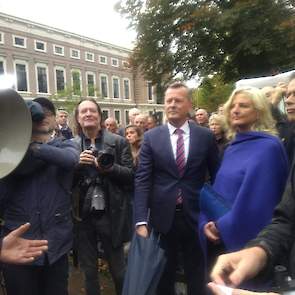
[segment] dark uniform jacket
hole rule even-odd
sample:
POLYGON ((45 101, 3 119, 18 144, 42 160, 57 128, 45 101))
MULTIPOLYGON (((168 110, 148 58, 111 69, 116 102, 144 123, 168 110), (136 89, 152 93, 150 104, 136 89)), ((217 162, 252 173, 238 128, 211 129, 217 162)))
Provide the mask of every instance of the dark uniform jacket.
MULTIPOLYGON (((24 237, 30 239, 48 239, 48 250, 47 252, 49 263, 52 264, 71 249, 72 243, 71 197, 70 193, 74 168, 78 164, 79 156, 78 149, 74 142, 67 140, 56 139, 46 144, 37 144, 29 149, 24 159, 18 168, 11 175, 0 181, 0 198, 3 210, 4 223, 3 232, 4 235, 27 222, 31 222, 31 227, 24 237)), ((34 264, 41 265, 45 263, 44 254, 41 257, 35 260, 34 264)))

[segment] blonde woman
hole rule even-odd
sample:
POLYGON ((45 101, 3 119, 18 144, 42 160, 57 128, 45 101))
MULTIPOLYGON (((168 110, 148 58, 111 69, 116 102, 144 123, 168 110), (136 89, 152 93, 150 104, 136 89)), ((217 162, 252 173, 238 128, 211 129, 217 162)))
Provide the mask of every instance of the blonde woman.
POLYGON ((208 243, 222 245, 223 251, 233 251, 241 249, 250 240, 255 237, 262 228, 270 222, 274 208, 281 198, 288 173, 288 160, 284 148, 276 134, 275 124, 266 98, 260 90, 255 88, 235 89, 224 107, 224 114, 228 129, 228 135, 231 142, 225 151, 222 163, 212 188, 231 204, 231 209, 224 215, 217 220, 211 220, 201 211, 201 233, 208 243))
POLYGON ((209 121, 209 127, 210 129, 213 133, 215 137, 219 152, 220 159, 221 158, 222 158, 225 148, 228 142, 228 141, 226 137, 226 127, 224 115, 214 114, 210 116, 209 121))

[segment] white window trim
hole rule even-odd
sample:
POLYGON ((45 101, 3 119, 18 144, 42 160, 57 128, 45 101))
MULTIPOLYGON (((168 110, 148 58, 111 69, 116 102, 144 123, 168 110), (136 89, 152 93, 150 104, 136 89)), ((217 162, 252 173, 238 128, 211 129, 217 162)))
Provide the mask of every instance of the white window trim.
POLYGON ((115 112, 118 111, 119 113, 120 122, 117 122, 117 124, 122 124, 122 114, 120 109, 115 109, 113 110, 114 114, 115 121, 116 119, 115 112))
POLYGON ((129 78, 123 78, 123 99, 127 101, 127 100, 131 100, 131 82, 129 78), (125 90, 124 81, 128 81, 129 83, 129 98, 125 98, 124 95, 125 97, 125 90))
POLYGON ((19 35, 12 35, 13 41, 13 45, 14 47, 23 48, 27 48, 27 38, 19 35), (19 38, 24 39, 24 46, 23 46, 16 44, 15 43, 15 38, 19 38))
POLYGON ((55 44, 53 44, 53 54, 60 56, 64 56, 65 55, 64 46, 59 45, 55 44), (62 48, 62 53, 57 53, 55 50, 56 47, 58 47, 62 48))
POLYGON ((50 94, 49 88, 50 90, 49 83, 48 66, 47 64, 41 63, 36 63, 35 66, 35 70, 36 86, 36 90, 37 94, 50 94), (37 69, 38 67, 42 67, 46 69, 46 74, 47 88, 47 92, 45 93, 46 92, 41 92, 39 91, 38 78, 38 73, 37 69))
POLYGON ((107 56, 101 55, 99 55, 99 63, 105 65, 107 65, 108 61, 108 60, 107 56), (100 58, 103 57, 105 58, 105 62, 101 62, 100 58))
POLYGON ((151 81, 147 81, 146 83, 146 87, 147 99, 148 102, 154 102, 154 86, 152 86, 152 97, 150 100, 149 97, 148 84, 152 82, 151 81))
POLYGON ((54 69, 54 73, 55 89, 55 93, 58 93, 57 86, 57 81, 56 70, 62 70, 64 73, 64 86, 66 89, 66 71, 65 67, 59 66, 55 66, 54 69))
MULTIPOLYGON (((81 70, 79 69, 71 69, 71 85, 72 87, 74 86, 73 81, 73 75, 72 73, 75 72, 79 72, 80 74, 80 91, 82 96, 83 87, 82 89, 82 81, 81 70)), ((72 95, 77 97, 80 95, 74 94, 72 95)))
POLYGON ((117 58, 111 58, 111 66, 115 67, 119 67, 119 59, 117 58), (116 60, 117 61, 117 65, 114 65, 113 62, 114 61, 116 60))
POLYGON ((74 59, 80 59, 80 50, 79 49, 71 48, 70 49, 70 57, 74 59), (77 51, 78 52, 78 56, 77 57, 72 55, 73 50, 74 51, 77 51))
POLYGON ((97 84, 96 81, 96 76, 94 72, 88 71, 85 73, 86 77, 86 83, 87 97, 93 97, 91 98, 95 97, 93 98, 97 97, 96 84, 97 84), (88 75, 93 75, 94 77, 94 96, 89 96, 88 89, 88 75))
POLYGON ((0 44, 4 44, 4 39, 5 33, 4 32, 0 32, 1 37, 0 44))
POLYGON ((112 98, 117 100, 121 98, 120 87, 120 78, 117 76, 112 76, 112 98), (118 88, 119 92, 118 90, 118 96, 120 97, 116 98, 114 96, 114 82, 113 84, 114 79, 118 79, 118 88))
POLYGON ((100 74, 99 77, 99 87, 102 99, 110 99, 109 83, 108 79, 108 75, 106 74, 100 74), (106 77, 107 87, 107 97, 103 97, 102 94, 101 81, 101 77, 106 77))
POLYGON ((85 60, 89 62, 94 62, 95 61, 95 57, 94 53, 90 52, 87 52, 86 50, 85 55, 85 60), (88 59, 87 56, 88 54, 92 55, 93 59, 88 59))
POLYGON ((35 51, 42 52, 47 52, 47 43, 41 40, 34 40, 34 47, 35 51), (44 45, 44 50, 38 49, 37 46, 37 42, 45 44, 44 45))
POLYGON ((14 61, 14 66, 15 80, 16 82, 15 83, 16 91, 20 93, 31 93, 30 90, 30 85, 29 76, 28 69, 29 71, 29 66, 28 62, 23 60, 17 60, 19 59, 15 60, 14 61), (16 89, 18 89, 16 72, 16 64, 21 64, 26 66, 26 73, 27 87, 27 91, 20 91, 16 89))

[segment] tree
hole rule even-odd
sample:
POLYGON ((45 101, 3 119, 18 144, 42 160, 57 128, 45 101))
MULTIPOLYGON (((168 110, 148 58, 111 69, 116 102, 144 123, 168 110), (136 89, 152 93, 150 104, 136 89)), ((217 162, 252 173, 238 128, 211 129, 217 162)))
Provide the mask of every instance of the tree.
POLYGON ((232 83, 225 84, 222 79, 219 75, 214 75, 216 76, 204 78, 202 82, 198 89, 194 90, 193 95, 193 104, 194 108, 203 108, 210 112, 214 112, 217 111, 219 105, 224 103, 229 97, 235 85, 232 83))
POLYGON ((132 63, 135 68, 140 68, 146 79, 163 86, 178 73, 182 73, 187 80, 195 75, 204 76, 218 74, 225 81, 233 81, 243 78, 275 73, 293 68, 295 59, 295 6, 294 1, 280 0, 121 0, 117 6, 117 10, 127 17, 130 21, 130 25, 137 30, 137 39, 135 49, 132 58, 132 63))

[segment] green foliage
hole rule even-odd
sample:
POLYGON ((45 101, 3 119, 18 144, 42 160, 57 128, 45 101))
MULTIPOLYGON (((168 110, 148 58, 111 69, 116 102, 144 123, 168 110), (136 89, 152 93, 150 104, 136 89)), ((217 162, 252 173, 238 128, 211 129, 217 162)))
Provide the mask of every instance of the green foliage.
POLYGON ((234 83, 229 83, 225 84, 219 75, 215 75, 215 76, 210 78, 208 77, 202 80, 202 84, 193 92, 193 104, 194 108, 203 108, 210 112, 214 112, 217 111, 219 105, 224 103, 229 97, 234 87, 234 83))
POLYGON ((130 21, 130 26, 137 30, 137 42, 132 59, 132 63, 135 68, 139 67, 144 74, 145 78, 162 87, 178 73, 183 73, 185 80, 197 75, 204 76, 219 74, 224 81, 233 81, 243 78, 275 73, 279 71, 287 70, 294 67, 295 53, 295 18, 294 14, 295 6, 294 1, 280 0, 145 0, 122 0, 117 5, 117 10, 127 17, 130 21))

